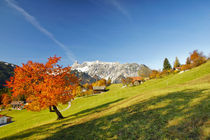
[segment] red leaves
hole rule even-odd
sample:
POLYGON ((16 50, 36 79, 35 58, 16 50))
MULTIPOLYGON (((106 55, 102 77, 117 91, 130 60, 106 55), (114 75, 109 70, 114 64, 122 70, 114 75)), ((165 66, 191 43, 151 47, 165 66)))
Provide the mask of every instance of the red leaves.
POLYGON ((55 56, 49 58, 47 63, 46 64, 29 61, 28 60, 27 64, 23 64, 22 67, 16 67, 14 71, 15 72, 14 77, 10 78, 10 81, 7 81, 7 86, 12 89, 13 94, 11 94, 15 97, 23 94, 28 102, 28 104, 26 107, 30 110, 38 111, 50 107, 48 106, 56 105, 60 103, 65 103, 69 101, 75 97, 74 92, 73 92, 78 84, 78 78, 74 75, 70 73, 71 71, 71 67, 67 67, 63 68, 61 66, 57 65, 57 62, 60 61, 61 57, 57 57, 55 56))

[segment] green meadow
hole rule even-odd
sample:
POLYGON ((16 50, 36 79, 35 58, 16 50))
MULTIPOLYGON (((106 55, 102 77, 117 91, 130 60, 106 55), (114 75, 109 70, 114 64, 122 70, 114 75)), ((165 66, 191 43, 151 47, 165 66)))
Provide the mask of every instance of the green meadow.
MULTIPOLYGON (((147 81, 139 86, 123 88, 121 84, 112 84, 107 92, 91 96, 77 98, 72 102, 72 106, 67 110, 62 112, 65 119, 61 120, 56 120, 57 117, 55 113, 51 113, 47 110, 39 112, 33 112, 25 110, 16 110, 0 112, 3 114, 13 117, 13 122, 7 125, 0 127, 0 139, 62 139, 97 139, 143 139, 141 140, 150 139, 210 139, 210 60, 207 63, 180 74, 172 74, 163 78, 155 79, 147 81)), ((59 108, 61 110, 65 109, 68 105, 60 105, 59 108)))

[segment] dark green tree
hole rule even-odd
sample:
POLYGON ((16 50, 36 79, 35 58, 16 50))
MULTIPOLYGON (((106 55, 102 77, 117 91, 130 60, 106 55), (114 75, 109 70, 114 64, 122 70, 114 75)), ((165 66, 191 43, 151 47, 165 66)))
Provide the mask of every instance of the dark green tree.
POLYGON ((170 63, 169 62, 167 58, 165 58, 163 65, 163 70, 170 70, 172 68, 170 63))

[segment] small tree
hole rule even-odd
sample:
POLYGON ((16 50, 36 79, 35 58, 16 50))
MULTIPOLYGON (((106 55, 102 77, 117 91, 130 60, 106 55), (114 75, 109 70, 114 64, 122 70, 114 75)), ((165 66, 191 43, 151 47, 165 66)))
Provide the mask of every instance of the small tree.
POLYGON ((163 70, 170 70, 172 68, 167 58, 165 58, 163 65, 163 70))
POLYGON ((180 67, 181 65, 178 59, 178 57, 176 57, 174 64, 174 68, 180 67))
POLYGON ((4 104, 2 102, 3 94, 9 94, 7 95, 11 96, 11 93, 9 89, 7 88, 4 88, 0 89, 0 104, 4 104))
POLYGON ((86 89, 88 89, 89 88, 89 84, 87 83, 82 86, 86 89))
POLYGON ((92 86, 106 86, 107 83, 105 79, 102 79, 93 83, 92 82, 92 86))
POLYGON ((121 81, 124 87, 126 85, 126 81, 125 78, 122 78, 121 81))
POLYGON ((181 70, 183 71, 187 70, 191 68, 190 64, 186 64, 181 66, 181 70))
POLYGON ((27 64, 22 64, 22 68, 17 66, 14 70, 14 77, 10 77, 10 81, 7 81, 7 85, 12 91, 12 97, 16 97, 20 95, 24 95, 28 104, 26 107, 29 110, 35 111, 39 111, 44 109, 49 108, 50 112, 56 112, 58 119, 62 119, 63 117, 62 115, 57 108, 57 105, 60 103, 64 104, 71 100, 75 97, 76 92, 76 88, 78 85, 79 80, 78 79, 75 75, 71 73, 71 67, 67 67, 63 68, 61 66, 57 65, 57 62, 62 58, 54 56, 49 58, 47 63, 44 64, 30 61, 29 60, 27 64))
POLYGON ((128 86, 132 84, 133 79, 129 77, 125 78, 123 78, 121 79, 123 86, 128 86))
POLYGON ((156 70, 152 70, 152 74, 151 72, 150 77, 151 79, 155 78, 159 78, 160 76, 160 72, 156 70))
POLYGON ((186 60, 186 65, 190 65, 191 63, 190 58, 188 56, 186 60))
POLYGON ((76 90, 76 94, 78 97, 83 96, 82 89, 83 88, 79 85, 80 86, 77 86, 76 90))
POLYGON ((112 85, 111 84, 111 78, 108 78, 108 80, 106 84, 108 86, 112 85))
POLYGON ((129 77, 128 77, 124 80, 126 80, 126 84, 127 86, 132 84, 133 79, 129 77))
POLYGON ((8 105, 11 103, 11 96, 9 96, 9 95, 5 93, 5 94, 2 95, 2 103, 6 108, 7 106, 8 105))

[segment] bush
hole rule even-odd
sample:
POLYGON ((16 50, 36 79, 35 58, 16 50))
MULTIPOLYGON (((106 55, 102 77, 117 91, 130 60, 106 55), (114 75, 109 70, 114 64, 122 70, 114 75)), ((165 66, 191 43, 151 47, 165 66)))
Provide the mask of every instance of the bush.
POLYGON ((107 85, 107 81, 104 79, 100 79, 102 80, 96 81, 96 82, 91 85, 93 86, 106 86, 107 85))
POLYGON ((152 73, 150 75, 150 79, 159 78, 160 76, 160 72, 156 70, 152 70, 152 73))
POLYGON ((180 72, 179 70, 174 70, 173 73, 176 74, 180 72))

